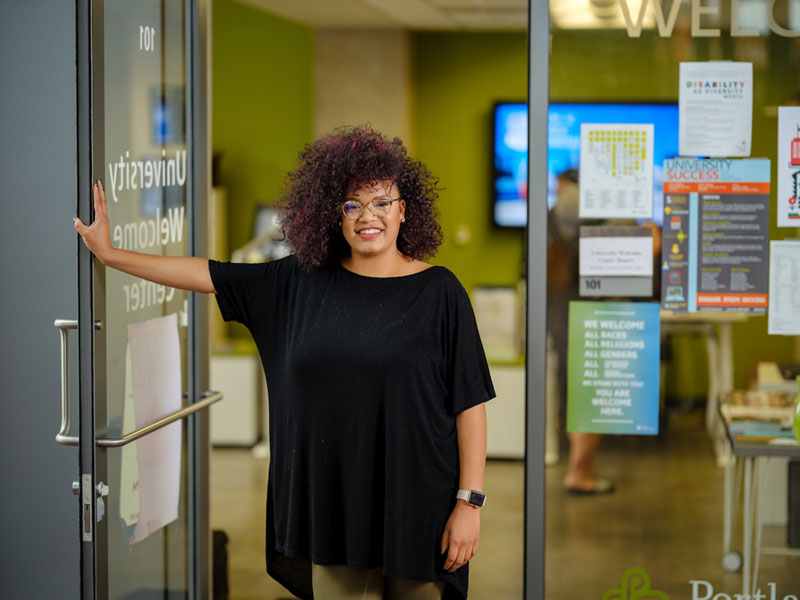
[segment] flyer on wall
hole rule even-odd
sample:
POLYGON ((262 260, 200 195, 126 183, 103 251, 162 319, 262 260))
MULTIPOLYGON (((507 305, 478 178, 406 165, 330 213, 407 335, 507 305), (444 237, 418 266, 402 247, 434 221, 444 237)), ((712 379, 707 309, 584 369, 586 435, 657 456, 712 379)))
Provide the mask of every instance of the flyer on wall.
POLYGON ((795 106, 778 108, 778 145, 777 186, 777 223, 779 227, 800 227, 800 207, 798 203, 800 180, 800 107, 795 106))
MULTIPOLYGON (((181 377, 181 359, 177 313, 127 325, 131 364, 130 378, 136 427, 143 427, 180 409, 182 404, 181 377)), ((139 542, 178 518, 180 502, 183 429, 178 421, 151 433, 137 441, 138 508, 137 523, 129 543, 139 542)))
POLYGON ((570 302, 569 311, 568 377, 567 388, 567 431, 572 432, 646 435, 656 435, 658 431, 659 403, 660 315, 658 303, 610 302, 570 302))
POLYGON ((750 155, 752 127, 753 81, 752 63, 738 62, 684 62, 680 63, 679 100, 679 151, 682 156, 727 157, 745 157, 750 155))
POLYGON ((770 267, 769 288, 770 300, 768 320, 768 335, 800 335, 800 285, 800 241, 771 241, 770 246, 770 267))
POLYGON ((652 259, 653 253, 652 229, 645 227, 582 227, 579 242, 579 276, 651 276, 653 271, 652 259))
POLYGON ((651 297, 653 293, 653 229, 645 226, 581 226, 579 242, 579 296, 651 297))
POLYGON ((581 127, 580 175, 581 181, 579 211, 580 218, 651 218, 653 201, 653 124, 591 124, 583 123, 581 127))
POLYGON ((766 312, 768 301, 767 279, 768 269, 770 163, 769 159, 666 159, 664 165, 665 193, 662 262, 662 307, 673 312, 734 311, 761 314, 766 312))

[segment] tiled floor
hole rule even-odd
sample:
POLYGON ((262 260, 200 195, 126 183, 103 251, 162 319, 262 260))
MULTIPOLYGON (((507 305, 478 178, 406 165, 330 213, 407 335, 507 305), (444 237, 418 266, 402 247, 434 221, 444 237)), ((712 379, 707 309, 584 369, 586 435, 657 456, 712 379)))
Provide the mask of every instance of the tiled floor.
MULTIPOLYGON (((641 567, 650 575, 652 588, 666 593, 672 600, 692 597, 690 580, 708 581, 717 593, 735 594, 741 592, 741 575, 725 573, 720 566, 722 551, 722 469, 716 468, 704 430, 702 411, 670 414, 670 428, 658 438, 628 436, 603 439, 599 462, 603 474, 613 479, 618 489, 613 495, 593 498, 565 496, 561 488, 565 461, 547 470, 546 565, 546 598, 556 600, 600 599, 607 590, 620 587, 623 573, 630 567, 641 567)), ((264 509, 267 464, 244 450, 215 450, 212 454, 212 525, 229 534, 229 573, 232 600, 278 600, 291 596, 264 573, 264 509)), ((482 511, 481 549, 471 563, 470 600, 518 599, 523 595, 523 509, 524 465, 519 462, 489 461, 486 473, 486 489, 490 500, 482 511)), ((759 582, 770 600, 768 582, 774 582, 779 600, 789 593, 800 597, 800 557, 762 556, 759 582)), ((785 535, 783 528, 768 528, 764 535, 767 546, 781 544, 785 535)), ((715 600, 729 600, 724 594, 715 600)))

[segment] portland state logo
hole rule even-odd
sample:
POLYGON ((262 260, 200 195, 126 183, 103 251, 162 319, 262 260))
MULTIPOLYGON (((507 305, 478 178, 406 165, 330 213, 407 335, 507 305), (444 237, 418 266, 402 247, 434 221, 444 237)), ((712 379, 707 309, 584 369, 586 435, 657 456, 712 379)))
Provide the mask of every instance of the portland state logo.
POLYGON ((650 578, 647 572, 640 568, 635 567, 629 569, 623 574, 620 587, 608 591, 602 596, 602 600, 669 600, 667 595, 663 592, 651 589, 650 582, 650 578))

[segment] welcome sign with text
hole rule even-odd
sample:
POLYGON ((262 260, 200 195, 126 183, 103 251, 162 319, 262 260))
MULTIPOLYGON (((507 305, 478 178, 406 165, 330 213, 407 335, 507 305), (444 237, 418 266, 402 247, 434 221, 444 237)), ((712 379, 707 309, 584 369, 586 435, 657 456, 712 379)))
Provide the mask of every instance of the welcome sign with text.
POLYGON ((743 6, 752 15, 753 9, 764 11, 760 16, 764 19, 770 32, 781 37, 800 37, 800 30, 785 26, 779 22, 777 5, 784 4, 771 0, 756 3, 746 0, 724 0, 714 3, 704 0, 691 0, 687 2, 680 0, 617 0, 629 37, 640 37, 647 18, 654 19, 659 36, 664 37, 671 37, 675 29, 676 22, 682 11, 691 22, 691 37, 722 37, 722 16, 726 15, 729 20, 725 23, 732 37, 757 37, 763 35, 762 31, 751 23, 742 23, 743 6))
POLYGON ((567 411, 567 431, 574 432, 649 435, 658 434, 660 335, 660 312, 658 303, 588 302, 571 302, 569 312, 567 411))

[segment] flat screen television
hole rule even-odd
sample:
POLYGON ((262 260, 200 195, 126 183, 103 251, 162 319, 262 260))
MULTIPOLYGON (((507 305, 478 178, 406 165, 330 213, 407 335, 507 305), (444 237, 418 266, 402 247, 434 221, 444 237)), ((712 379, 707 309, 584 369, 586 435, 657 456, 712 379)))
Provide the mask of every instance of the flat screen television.
MULTIPOLYGON (((571 169, 578 170, 580 162, 580 123, 654 123, 654 197, 653 220, 660 224, 663 207, 663 159, 678 156, 678 104, 664 103, 552 102, 549 107, 548 120, 548 208, 552 208, 556 201, 557 179, 559 174, 571 169)), ((497 102, 493 112, 493 221, 500 228, 519 228, 525 226, 527 218, 527 104, 519 102, 497 102)))

